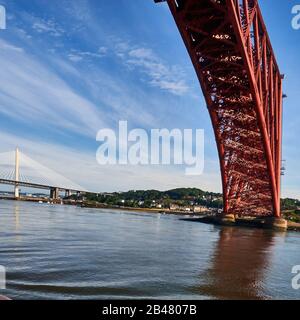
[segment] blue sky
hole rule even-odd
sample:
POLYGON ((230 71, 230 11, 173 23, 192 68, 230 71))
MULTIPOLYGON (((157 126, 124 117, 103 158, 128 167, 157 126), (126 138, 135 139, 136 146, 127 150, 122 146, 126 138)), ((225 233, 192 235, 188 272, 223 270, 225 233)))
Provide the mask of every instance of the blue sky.
MULTIPOLYGON (((166 4, 155 5, 152 0, 121 0, 115 1, 93 0, 30 0, 0 0, 0 5, 5 5, 7 12, 7 30, 0 30, 0 137, 1 141, 0 152, 13 150, 17 144, 25 154, 91 190, 105 191, 147 188, 165 189, 177 187, 193 186, 213 191, 221 191, 218 159, 210 121, 195 73, 166 4), (128 120, 130 128, 178 128, 205 129, 205 171, 203 175, 194 177, 186 176, 183 168, 174 166, 101 166, 97 164, 95 154, 97 149, 96 132, 103 128, 116 128, 119 120, 128 120)), ((286 73, 285 91, 288 96, 284 104, 284 157, 287 161, 287 172, 284 178, 283 195, 300 198, 299 173, 299 157, 300 115, 297 107, 300 69, 299 60, 300 32, 291 28, 291 8, 297 1, 261 1, 261 6, 282 73, 286 73)))

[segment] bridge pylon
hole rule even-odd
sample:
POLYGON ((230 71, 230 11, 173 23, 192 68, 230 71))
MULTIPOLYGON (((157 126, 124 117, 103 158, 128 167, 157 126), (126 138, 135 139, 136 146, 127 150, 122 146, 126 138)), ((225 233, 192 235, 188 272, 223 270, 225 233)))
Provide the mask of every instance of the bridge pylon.
POLYGON ((14 193, 16 199, 17 197, 17 200, 20 196, 19 183, 18 185, 19 179, 19 151, 18 146, 15 151, 15 184, 14 193))

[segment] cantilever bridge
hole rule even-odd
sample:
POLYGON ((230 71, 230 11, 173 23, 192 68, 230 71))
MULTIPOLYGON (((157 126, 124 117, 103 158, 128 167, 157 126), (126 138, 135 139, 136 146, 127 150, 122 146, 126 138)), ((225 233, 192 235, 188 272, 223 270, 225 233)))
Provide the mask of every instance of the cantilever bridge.
POLYGON ((259 5, 257 0, 155 0, 155 2, 167 2, 188 51, 198 77, 207 105, 214 130, 220 161, 223 189, 224 214, 235 214, 257 216, 269 216, 280 217, 281 148, 282 140, 282 81, 283 77, 280 73, 259 5))
POLYGON ((20 152, 17 147, 16 151, 0 153, 0 184, 10 185, 14 186, 14 192, 15 198, 20 198, 20 187, 24 187, 33 189, 50 190, 50 198, 54 200, 59 198, 60 192, 65 192, 66 197, 72 194, 76 194, 79 195, 87 192, 82 187, 58 173, 48 168, 20 152))

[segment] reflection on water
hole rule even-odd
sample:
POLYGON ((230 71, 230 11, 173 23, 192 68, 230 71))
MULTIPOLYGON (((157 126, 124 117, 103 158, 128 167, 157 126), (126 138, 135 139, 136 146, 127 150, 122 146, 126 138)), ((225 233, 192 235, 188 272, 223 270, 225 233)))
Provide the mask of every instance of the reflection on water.
POLYGON ((19 213, 20 211, 19 206, 17 203, 14 207, 15 223, 15 230, 18 231, 20 226, 19 213))
MULTIPOLYGON (((266 273, 268 272, 270 264, 270 253, 272 252, 274 243, 274 233, 272 232, 260 229, 246 229, 231 227, 227 227, 220 230, 220 237, 217 243, 210 267, 200 275, 200 279, 205 279, 205 283, 199 287, 200 292, 204 292, 209 296, 216 297, 222 299, 258 299, 267 298, 264 292, 264 286, 263 281, 266 273)), ((280 232, 276 234, 280 237, 280 232)))
POLYGON ((7 290, 0 292, 14 299, 101 299, 114 298, 122 299, 133 298, 202 299, 254 299, 283 298, 300 299, 300 292, 291 288, 291 270, 293 265, 300 264, 300 256, 299 251, 300 233, 288 233, 284 235, 263 230, 240 228, 218 227, 182 220, 176 216, 78 208, 78 207, 8 201, 0 201, 0 264, 7 268, 7 290))

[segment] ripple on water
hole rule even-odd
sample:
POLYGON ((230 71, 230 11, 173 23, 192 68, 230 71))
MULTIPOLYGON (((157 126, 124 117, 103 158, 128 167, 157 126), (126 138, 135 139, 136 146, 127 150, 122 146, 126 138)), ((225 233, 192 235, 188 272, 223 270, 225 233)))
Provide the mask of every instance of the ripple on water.
POLYGON ((7 268, 7 291, 1 293, 16 299, 81 299, 136 298, 195 299, 240 299, 299 298, 299 294, 290 287, 292 265, 300 263, 299 249, 300 238, 298 233, 290 233, 285 237, 268 231, 242 228, 223 228, 182 220, 177 216, 107 210, 85 209, 76 207, 55 205, 51 206, 29 203, 6 201, 0 201, 0 264, 7 268))

